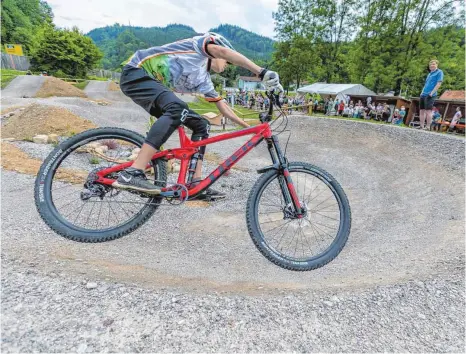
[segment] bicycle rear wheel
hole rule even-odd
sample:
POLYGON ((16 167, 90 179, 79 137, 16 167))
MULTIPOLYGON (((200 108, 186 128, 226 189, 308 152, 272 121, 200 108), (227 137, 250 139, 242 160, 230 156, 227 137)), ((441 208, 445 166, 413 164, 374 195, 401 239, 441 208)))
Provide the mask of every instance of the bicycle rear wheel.
MULTIPOLYGON (((86 131, 63 142, 54 149, 41 166, 35 182, 35 202, 40 215, 47 225, 63 237, 81 242, 100 242, 112 240, 124 236, 141 226, 157 209, 161 202, 160 197, 146 197, 126 191, 118 190, 106 185, 93 185, 89 186, 88 182, 97 171, 132 160, 144 141, 144 136, 128 130, 117 128, 99 128, 86 131)), ((166 165, 163 160, 152 161, 152 168, 147 175, 154 180, 155 185, 166 186, 166 165)), ((115 179, 117 174, 106 176, 115 179)))
POLYGON ((292 205, 286 205, 280 185, 283 177, 281 173, 275 170, 268 171, 261 176, 252 189, 248 201, 246 214, 249 233, 255 245, 264 256, 277 265, 289 270, 304 271, 315 269, 323 266, 331 261, 340 253, 348 238, 351 225, 351 213, 348 200, 343 190, 336 180, 324 170, 310 164, 298 162, 289 163, 289 172, 299 199, 306 209, 305 216, 300 219, 292 216, 292 205))

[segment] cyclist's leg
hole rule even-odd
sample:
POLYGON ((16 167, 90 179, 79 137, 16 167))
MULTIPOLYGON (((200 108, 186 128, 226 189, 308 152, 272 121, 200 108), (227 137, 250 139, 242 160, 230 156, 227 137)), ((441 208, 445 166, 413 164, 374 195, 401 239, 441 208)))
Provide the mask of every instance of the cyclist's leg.
POLYGON ((157 121, 153 124, 149 132, 138 156, 133 165, 133 168, 144 169, 151 158, 166 141, 187 116, 188 112, 188 106, 163 84, 147 75, 143 69, 135 68, 130 68, 125 70, 121 80, 121 88, 124 94, 126 95, 152 115, 158 117, 157 121))
POLYGON ((113 185, 118 188, 134 190, 146 193, 155 194, 159 193, 159 188, 147 180, 144 171, 151 158, 182 122, 186 117, 188 113, 188 109, 187 105, 165 86, 161 83, 148 76, 144 70, 139 68, 125 67, 120 80, 120 85, 122 92, 152 115, 158 117, 158 120, 153 124, 137 157, 130 168, 128 168, 121 172, 118 179, 113 185))
MULTIPOLYGON (((206 119, 191 110, 187 118, 183 124, 193 131, 191 138, 192 141, 197 141, 205 139, 209 137, 210 127, 210 122, 206 119)), ((194 179, 200 179, 202 172, 202 163, 205 152, 206 147, 204 146, 199 149, 199 157, 197 167, 194 175, 194 179)))
MULTIPOLYGON (((183 124, 193 131, 191 138, 193 141, 197 141, 205 139, 209 137, 210 125, 209 121, 191 110, 187 119, 183 124)), ((216 190, 212 188, 209 188, 204 191, 195 197, 194 199, 205 200, 217 200, 225 198, 226 194, 222 192, 216 190)), ((193 177, 192 183, 195 184, 201 180, 202 176, 202 163, 206 147, 204 146, 199 149, 199 157, 195 173, 193 177)))

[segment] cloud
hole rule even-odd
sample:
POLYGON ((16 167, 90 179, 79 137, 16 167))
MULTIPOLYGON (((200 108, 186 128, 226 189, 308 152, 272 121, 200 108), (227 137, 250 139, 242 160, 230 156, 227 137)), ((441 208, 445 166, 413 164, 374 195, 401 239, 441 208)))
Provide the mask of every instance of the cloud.
POLYGON ((237 0, 233 3, 214 0, 156 0, 81 0, 77 1, 63 0, 47 0, 55 15, 55 22, 58 26, 65 27, 78 26, 83 32, 87 32, 96 27, 96 23, 100 26, 111 25, 117 22, 123 24, 131 23, 131 25, 147 27, 156 26, 163 27, 172 23, 178 23, 190 26, 199 32, 204 32, 221 24, 229 24, 236 25, 268 37, 274 37, 273 29, 274 25, 271 13, 277 9, 278 0, 237 0))

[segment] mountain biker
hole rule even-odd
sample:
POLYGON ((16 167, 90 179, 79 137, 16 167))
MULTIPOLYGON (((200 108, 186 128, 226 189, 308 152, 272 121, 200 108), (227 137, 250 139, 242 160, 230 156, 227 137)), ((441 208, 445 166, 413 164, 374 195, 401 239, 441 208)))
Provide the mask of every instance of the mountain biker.
MULTIPOLYGON (((148 194, 157 194, 160 189, 146 178, 144 171, 151 158, 168 139, 178 126, 183 124, 192 130, 192 140, 197 141, 208 138, 210 125, 208 121, 189 109, 188 105, 176 96, 170 89, 182 92, 197 92, 203 94, 206 100, 215 103, 221 114, 244 127, 250 126, 240 119, 216 91, 210 77, 210 70, 221 74, 230 63, 247 69, 258 76, 269 89, 275 88, 283 91, 277 73, 260 67, 234 49, 228 40, 219 34, 208 32, 203 35, 147 49, 136 51, 123 68, 120 83, 121 91, 152 115, 158 118, 152 126, 140 151, 132 166, 122 171, 117 181, 113 183, 114 187, 138 191, 148 194)), ((212 200, 225 198, 225 194, 210 188, 199 195, 198 199, 208 199, 212 200)), ((201 179, 202 163, 205 147, 199 149, 199 160, 192 183, 199 183, 201 179)))

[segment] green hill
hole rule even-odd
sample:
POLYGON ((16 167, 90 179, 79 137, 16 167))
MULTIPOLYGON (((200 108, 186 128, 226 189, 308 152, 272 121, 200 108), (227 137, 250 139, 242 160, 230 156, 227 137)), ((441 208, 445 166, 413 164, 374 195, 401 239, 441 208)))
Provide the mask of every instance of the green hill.
MULTIPOLYGON (((198 34, 192 27, 178 24, 169 25, 165 27, 142 27, 124 26, 117 24, 92 30, 87 34, 105 54, 102 62, 104 69, 114 69, 118 67, 121 62, 127 58, 138 49, 165 44, 171 42, 194 36, 198 34)), ((274 41, 271 39, 232 25, 222 25, 210 30, 223 35, 230 40, 235 49, 251 59, 256 59, 266 60, 270 59, 273 51, 273 45, 274 41)))

